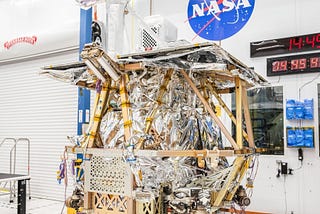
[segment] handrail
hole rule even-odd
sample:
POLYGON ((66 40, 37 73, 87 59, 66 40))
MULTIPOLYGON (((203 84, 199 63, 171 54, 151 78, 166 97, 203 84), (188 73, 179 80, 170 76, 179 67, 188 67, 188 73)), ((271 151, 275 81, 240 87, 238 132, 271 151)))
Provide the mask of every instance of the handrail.
POLYGON ((15 174, 16 164, 16 148, 17 142, 15 139, 15 142, 13 146, 10 151, 10 174, 15 174), (13 168, 12 166, 11 159, 12 161, 12 152, 14 156, 13 157, 13 168))
POLYGON ((11 140, 16 141, 16 139, 14 138, 4 138, 0 144, 0 148, 6 141, 7 140, 11 140))
POLYGON ((0 144, 0 147, 7 142, 9 141, 7 140, 10 140, 14 142, 14 143, 10 150, 10 173, 14 173, 15 171, 16 154, 16 148, 15 150, 17 141, 15 138, 4 138, 0 144), (12 166, 12 154, 13 150, 15 152, 14 154, 14 158, 13 169, 12 166))
POLYGON ((18 138, 17 141, 17 145, 18 143, 18 142, 22 141, 26 141, 28 145, 28 162, 27 165, 28 163, 27 167, 28 177, 30 174, 30 139, 26 138, 18 138))
MULTIPOLYGON (((20 142, 27 142, 27 146, 28 146, 27 150, 28 154, 27 155, 28 159, 27 166, 27 172, 29 177, 30 175, 30 139, 26 138, 5 138, 1 141, 0 146, 0 147, 4 144, 8 142, 8 141, 12 141, 13 143, 12 147, 10 147, 10 174, 15 174, 16 168, 16 160, 17 144, 20 142)), ((10 182, 10 203, 13 202, 13 194, 15 186, 15 181, 12 186, 12 182, 10 182)), ((30 179, 28 182, 29 195, 29 199, 31 199, 30 183, 30 179)), ((7 183, 7 181, 5 184, 6 187, 7 183)))
MULTIPOLYGON (((9 141, 9 140, 14 142, 14 143, 10 150, 10 174, 14 174, 15 173, 16 163, 16 150, 17 140, 14 138, 4 138, 0 144, 0 147, 4 144, 9 141), (14 159, 12 159, 12 155, 14 154, 14 159), (12 163, 13 160, 13 165, 12 163)), ((13 202, 13 191, 15 184, 14 182, 12 186, 12 182, 10 180, 10 203, 13 202)), ((5 183, 5 187, 7 184, 8 183, 5 183)))

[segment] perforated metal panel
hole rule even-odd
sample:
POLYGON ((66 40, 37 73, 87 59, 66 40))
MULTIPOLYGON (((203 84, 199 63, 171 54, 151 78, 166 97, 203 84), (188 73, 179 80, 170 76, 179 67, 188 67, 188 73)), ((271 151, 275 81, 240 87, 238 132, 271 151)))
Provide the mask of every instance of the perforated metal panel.
POLYGON ((124 162, 123 158, 119 157, 109 158, 102 156, 92 156, 91 160, 85 163, 85 190, 89 192, 96 192, 106 194, 111 194, 129 196, 129 198, 132 194, 132 186, 133 184, 132 179, 132 174, 130 168, 128 164, 124 162))
MULTIPOLYGON (((153 49, 158 46, 157 42, 156 41, 145 29, 141 29, 141 40, 142 46, 144 50, 149 50, 153 49)), ((150 28, 154 33, 158 35, 159 34, 159 30, 160 26, 158 25, 150 28)))

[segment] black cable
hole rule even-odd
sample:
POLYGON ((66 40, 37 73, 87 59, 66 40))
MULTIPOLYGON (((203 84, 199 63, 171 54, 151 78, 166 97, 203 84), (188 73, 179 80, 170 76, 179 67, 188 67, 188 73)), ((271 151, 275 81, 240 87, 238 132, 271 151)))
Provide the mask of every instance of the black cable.
POLYGON ((300 166, 297 168, 292 170, 297 171, 301 169, 303 165, 303 161, 300 161, 300 166))

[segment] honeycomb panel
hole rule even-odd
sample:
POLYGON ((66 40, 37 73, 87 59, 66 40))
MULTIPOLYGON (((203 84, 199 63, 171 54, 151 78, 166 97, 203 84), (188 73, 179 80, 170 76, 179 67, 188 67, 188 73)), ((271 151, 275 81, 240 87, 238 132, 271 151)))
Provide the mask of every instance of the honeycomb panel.
POLYGON ((85 163, 85 183, 86 191, 91 192, 96 192, 106 194, 113 194, 118 195, 131 196, 132 190, 132 174, 130 168, 127 163, 124 162, 123 158, 119 157, 108 158, 103 156, 92 156, 91 160, 85 163))

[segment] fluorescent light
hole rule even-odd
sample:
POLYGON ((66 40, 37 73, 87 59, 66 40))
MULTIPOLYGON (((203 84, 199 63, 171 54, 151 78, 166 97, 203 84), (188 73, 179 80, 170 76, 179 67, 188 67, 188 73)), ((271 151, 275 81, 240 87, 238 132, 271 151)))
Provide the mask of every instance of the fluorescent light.
POLYGON ((103 82, 106 82, 106 79, 94 65, 93 63, 88 60, 86 60, 84 61, 86 65, 87 65, 89 69, 93 71, 93 72, 97 77, 99 79, 103 82))
POLYGON ((97 57, 97 60, 100 64, 105 70, 114 81, 118 81, 120 78, 120 76, 118 74, 110 65, 103 57, 99 57, 98 59, 97 57))

